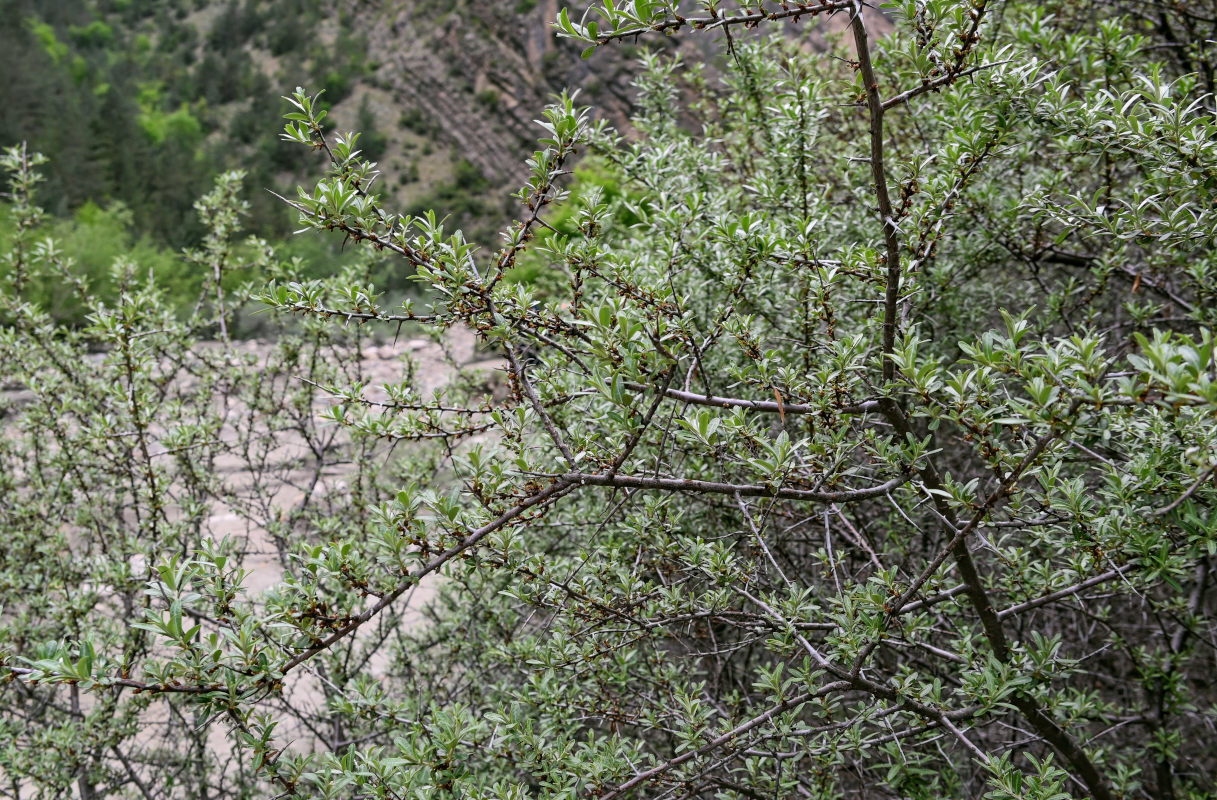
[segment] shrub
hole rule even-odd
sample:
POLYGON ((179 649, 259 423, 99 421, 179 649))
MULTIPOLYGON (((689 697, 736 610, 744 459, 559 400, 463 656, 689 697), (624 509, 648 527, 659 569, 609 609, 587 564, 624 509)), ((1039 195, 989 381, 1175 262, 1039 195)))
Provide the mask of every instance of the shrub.
MULTIPOLYGON (((579 24, 562 11, 558 31, 591 50, 626 39, 709 28, 729 33, 729 71, 721 86, 678 58, 648 57, 632 139, 597 125, 565 95, 545 112, 518 220, 485 252, 426 213, 400 216, 384 206, 350 136, 326 137, 317 100, 297 90, 285 137, 328 155, 328 174, 292 201, 303 225, 397 257, 433 295, 389 309, 352 280, 341 293, 307 282, 279 283, 261 295, 272 308, 336 322, 466 328, 505 360, 506 387, 461 382, 433 397, 401 385, 376 402, 355 382, 329 416, 356 436, 442 441, 435 460, 401 464, 397 493, 347 522, 301 533, 295 572, 262 600, 245 598, 216 549, 164 556, 134 617, 159 659, 128 675, 118 639, 100 648, 61 625, 8 646, 19 692, 100 690, 103 698, 166 696, 230 731, 247 770, 280 795, 471 797, 1203 797, 1215 791, 1211 562, 1217 547, 1217 365, 1214 354, 1217 128, 1195 76, 1169 74, 1136 24, 1071 4, 934 0, 892 4, 893 32, 855 0, 731 8, 632 1, 599 5, 579 24), (546 237, 545 265, 565 278, 547 298, 506 279, 567 199, 571 160, 590 147, 623 179, 622 200, 580 192, 573 228, 546 237), (744 37, 744 30, 837 14, 848 41, 821 55, 779 38, 744 37), (410 591, 435 573, 445 577, 431 624, 404 632, 395 622, 410 591), (315 675, 330 692, 319 711, 276 700, 299 675, 315 675), (33 648, 35 637, 73 640, 33 648)), ((123 763, 93 751, 80 761, 96 772, 123 763)), ((76 741, 67 713, 47 729, 76 741)))
MULTIPOLYGON (((373 440, 344 434, 318 417, 327 395, 321 386, 358 381, 364 336, 311 319, 275 331, 275 341, 253 348, 229 336, 249 287, 231 286, 243 266, 285 282, 297 279, 294 263, 280 263, 263 242, 232 241, 242 211, 240 174, 226 174, 197 207, 209 233, 200 248, 187 254, 188 269, 200 275, 202 292, 189 318, 180 319, 148 272, 153 263, 121 254, 112 263, 112 283, 104 297, 38 223, 41 213, 32 201, 39 159, 18 148, 3 155, 3 166, 13 179, 6 267, 0 292, 0 417, 5 427, 0 442, 0 521, 6 532, 0 555, 0 654, 7 679, 18 673, 29 680, 0 685, 0 772, 25 795, 115 797, 140 784, 157 796, 253 797, 259 768, 236 755, 209 751, 216 741, 189 700, 165 705, 137 685, 149 679, 165 690, 180 682, 160 635, 172 630, 179 646, 245 647, 276 627, 247 615, 250 590, 236 587, 255 567, 262 580, 309 571, 295 556, 337 531, 353 532, 368 523, 367 505, 386 499, 373 440), (216 617, 187 598, 158 620, 148 582, 158 575, 181 589, 191 582, 199 558, 208 559, 234 590, 216 617), (55 642, 73 641, 72 678, 43 680, 21 666, 55 654, 55 642), (54 324, 33 289, 58 282, 52 301, 87 310, 87 323, 76 328, 54 324), (204 616, 224 629, 217 639, 199 638, 204 616), (88 679, 89 669, 125 677, 88 679)), ((81 225, 93 225, 115 213, 95 209, 82 214, 81 225)), ((345 270, 342 281, 359 280, 360 270, 345 270)))

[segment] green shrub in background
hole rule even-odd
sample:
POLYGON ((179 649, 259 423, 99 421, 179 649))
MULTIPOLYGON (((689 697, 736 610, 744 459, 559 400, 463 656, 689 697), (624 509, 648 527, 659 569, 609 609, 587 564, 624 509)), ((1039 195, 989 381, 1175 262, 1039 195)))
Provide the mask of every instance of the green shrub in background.
MULTIPOLYGON (((183 306, 196 300, 201 284, 201 277, 184 272, 177 256, 153 244, 145 237, 136 240, 129 211, 119 202, 104 209, 93 203, 86 203, 69 219, 44 219, 27 235, 30 241, 51 240, 63 258, 73 261, 72 274, 91 284, 99 297, 112 301, 116 294, 111 268, 120 257, 128 257, 146 276, 151 274, 165 295, 176 300, 174 305, 183 306)), ((31 278, 25 293, 59 323, 81 323, 85 312, 79 298, 63 291, 62 282, 59 276, 44 275, 31 278)), ((11 248, 15 220, 13 207, 3 207, 3 228, 0 232, 0 245, 6 252, 11 248)), ((0 266, 0 272, 10 272, 12 265, 0 266)))
MULTIPOLYGON (((1217 375, 1212 328, 1217 310, 1217 124, 1203 74, 1171 72, 1171 31, 1205 20, 1196 4, 1160 3, 1155 27, 1111 4, 909 0, 869 13, 858 0, 751 5, 627 0, 557 20, 559 32, 590 50, 648 36, 720 31, 731 69, 720 84, 692 63, 652 56, 641 79, 637 136, 624 140, 563 97, 545 113, 518 222, 481 250, 430 213, 400 215, 385 206, 351 137, 326 135, 317 99, 297 90, 285 136, 326 156, 328 174, 290 200, 303 225, 399 258, 430 289, 429 301, 389 305, 363 275, 328 284, 283 277, 260 294, 271 307, 321 322, 312 332, 410 325, 469 330, 504 359, 506 387, 479 386, 470 375, 435 393, 408 379, 375 400, 355 378, 327 416, 357 441, 430 441, 396 466, 395 493, 356 496, 338 521, 310 519, 282 543, 286 580, 261 596, 244 595, 224 548, 199 540, 142 545, 156 571, 130 575, 123 626, 84 626, 78 597, 5 611, 8 729, 33 731, 4 750, 4 770, 47 794, 139 792, 147 796, 422 797, 1202 798, 1214 794, 1214 559, 1217 550, 1217 375), (743 32, 830 16, 846 33, 828 54, 743 32), (189 717, 155 750, 137 738, 143 708, 98 719, 77 694, 189 717), (591 148, 622 191, 567 192, 572 159, 591 148), (444 578, 428 625, 405 626, 400 615, 412 591, 438 573, 444 578), (511 281, 532 257, 559 279, 511 281), (234 754, 229 765, 206 762, 201 752, 234 754), (325 702, 296 702, 313 685, 325 702), (208 724, 228 742, 201 741, 208 724)), ((18 469, 8 470, 27 549, 4 574, 43 557, 47 530, 73 533, 18 469)), ((65 485, 90 487, 70 470, 95 459, 84 451, 59 462, 65 485)), ((128 484, 159 480, 137 459, 128 484)), ((14 354, 36 348, 10 334, 14 354)))
POLYGON ((641 200, 642 195, 628 196, 621 174, 614 171, 607 161, 592 156, 581 160, 573 172, 572 195, 554 206, 546 218, 547 227, 538 232, 536 245, 519 255, 514 266, 504 274, 506 282, 529 284, 539 297, 560 297, 567 283, 565 271, 551 265, 554 255, 560 256, 562 248, 570 238, 584 236, 584 231, 580 229, 580 210, 589 204, 593 206, 603 204, 612 211, 614 226, 629 227, 638 222, 639 218, 629 203, 641 200))
MULTIPOLYGON (((115 262, 129 262, 142 280, 149 280, 155 285, 165 307, 184 320, 195 308, 207 276, 177 254, 138 234, 130 211, 118 201, 104 208, 88 201, 69 219, 41 216, 25 236, 30 243, 51 242, 56 257, 71 263, 71 274, 88 284, 91 301, 113 303, 119 298, 122 269, 115 273, 115 262)), ((368 278, 378 285, 394 287, 395 296, 403 296, 410 287, 409 276, 400 266, 364 257, 369 254, 343 249, 341 243, 311 235, 291 237, 275 249, 282 262, 295 262, 298 277, 311 280, 330 278, 344 270, 370 270, 368 278)), ((79 295, 63 291, 62 276, 43 273, 29 277, 23 294, 58 324, 80 327, 91 310, 79 295)), ((260 285, 271 277, 263 268, 259 250, 267 245, 236 240, 233 245, 232 259, 243 266, 223 279, 227 291, 240 294, 241 287, 251 284, 260 285)), ((12 205, 0 205, 0 249, 6 252, 12 247, 16 221, 12 205)), ((249 310, 238 309, 237 332, 247 333, 264 326, 249 310)), ((0 279, 11 278, 12 264, 0 263, 0 279)), ((233 174, 243 188, 250 181, 239 172, 233 174)))

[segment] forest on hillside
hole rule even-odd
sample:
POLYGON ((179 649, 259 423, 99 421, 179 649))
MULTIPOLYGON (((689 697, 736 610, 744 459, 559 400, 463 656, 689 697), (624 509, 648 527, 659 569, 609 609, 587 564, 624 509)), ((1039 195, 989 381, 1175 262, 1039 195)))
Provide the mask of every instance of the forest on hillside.
MULTIPOLYGON (((324 107, 335 112, 328 124, 360 131, 362 156, 382 164, 382 185, 413 214, 436 206, 474 239, 489 241, 512 214, 506 199, 531 143, 519 120, 495 125, 507 93, 489 81, 509 81, 481 66, 521 49, 521 38, 539 39, 541 54, 513 67, 528 80, 511 79, 505 103, 530 108, 517 113, 527 126, 551 93, 581 81, 602 100, 602 112, 621 117, 629 107, 621 58, 600 77, 570 73, 570 64, 581 65, 575 46, 563 47, 536 3, 522 3, 508 13, 490 4, 330 4, 309 0, 171 0, 5 0, 0 8, 3 73, 18 78, 0 83, 0 147, 26 143, 49 158, 42 175, 46 223, 89 277, 103 285, 112 259, 135 248, 182 307, 193 303, 200 281, 177 268, 177 251, 200 244, 206 231, 192 207, 223 171, 241 169, 245 175, 243 228, 303 259, 312 275, 332 274, 349 259, 336 243, 315 237, 292 237, 294 215, 270 192, 289 193, 307 171, 308 155, 277 137, 289 90, 300 84, 321 92, 324 107), (402 95, 417 64, 394 64, 388 56, 401 49, 417 50, 426 41, 435 41, 426 66, 444 65, 425 96, 402 95), (468 63, 448 60, 449 50, 470 50, 468 63), (478 147, 468 149, 467 129, 477 127, 478 147), (619 83, 616 99, 606 85, 619 83)), ((406 276, 390 271, 378 276, 395 291, 407 288, 406 276)), ((54 309, 66 322, 80 309, 54 309)))
POLYGON ((1217 7, 1214 0, 611 0, 568 7, 556 0, 55 0, 0 0, 0 568, 0 797, 13 800, 494 799, 1200 800, 1217 796, 1217 7))

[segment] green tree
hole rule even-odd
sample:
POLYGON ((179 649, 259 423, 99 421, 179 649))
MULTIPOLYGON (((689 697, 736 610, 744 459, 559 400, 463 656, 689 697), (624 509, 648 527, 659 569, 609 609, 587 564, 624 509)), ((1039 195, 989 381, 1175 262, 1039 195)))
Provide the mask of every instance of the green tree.
MULTIPOLYGON (((261 298, 281 311, 336 323, 468 329, 504 360, 505 388, 459 373, 447 387, 423 391, 412 374, 377 401, 356 380, 328 414, 357 440, 410 440, 393 495, 340 525, 317 522, 288 543, 297 566, 277 589, 249 598, 213 549, 166 548, 134 626, 158 657, 127 674, 117 640, 94 645, 77 629, 7 636, 4 660, 19 692, 165 695, 227 732, 258 792, 315 797, 1207 797, 1217 790, 1209 733, 1215 721, 1213 557, 1217 552, 1217 378, 1212 328, 1217 310, 1217 125, 1202 80, 1163 61, 1162 34, 1107 4, 904 0, 875 13, 856 0, 760 5, 626 0, 558 18, 558 31, 590 50, 657 35, 719 35, 729 60, 723 76, 673 57, 648 57, 633 137, 619 137, 564 97, 546 111, 519 218, 496 248, 479 249, 430 213, 402 216, 385 207, 353 135, 328 136, 317 98, 297 90, 285 135, 329 159, 328 175, 290 201, 305 225, 395 257, 431 290, 430 300, 385 308, 370 285, 278 281, 261 298), (565 187, 577 150, 593 149, 625 188, 615 199, 565 187), (764 31, 819 19, 842 31, 824 54, 764 31), (400 616, 409 593, 435 573, 444 579, 428 625, 407 625, 400 616), (528 251, 559 276, 538 293, 510 276, 528 251), (327 688, 322 710, 279 702, 289 688, 314 678, 327 688)), ((67 713, 36 730, 83 742, 67 713)), ((190 791, 146 779, 147 793, 166 797, 190 791)), ((13 760, 47 752, 36 743, 11 747, 13 760)), ((1192 4, 1161 4, 1162 15, 1194 13, 1192 4)), ((25 618, 59 626, 54 608, 25 618)), ((103 752, 92 754, 94 769, 118 768, 103 752)))

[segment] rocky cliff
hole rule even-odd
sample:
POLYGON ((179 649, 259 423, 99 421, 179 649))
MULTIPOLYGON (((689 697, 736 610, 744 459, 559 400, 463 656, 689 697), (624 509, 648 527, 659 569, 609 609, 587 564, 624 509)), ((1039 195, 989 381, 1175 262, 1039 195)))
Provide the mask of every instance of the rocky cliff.
MULTIPOLYGON (((558 38, 552 24, 561 8, 558 0, 492 2, 417 0, 390 5, 357 1, 349 7, 358 29, 368 36, 369 57, 380 63, 371 83, 379 115, 396 117, 407 108, 419 131, 475 164, 494 183, 517 181, 523 174, 523 160, 533 149, 540 130, 533 122, 553 95, 564 89, 580 89, 580 99, 618 127, 628 128, 639 45, 629 44, 603 48, 584 61, 578 44, 558 38)), ((648 39, 645 46, 681 50, 698 59, 721 60, 723 50, 716 34, 648 39)), ((825 47, 825 34, 841 30, 846 22, 842 13, 835 19, 818 20, 809 34, 805 26, 786 26, 791 36, 802 36, 808 47, 825 47)), ((407 148, 418 146, 418 138, 407 137, 407 148)), ((880 30, 887 29, 886 20, 875 15, 880 30)))

